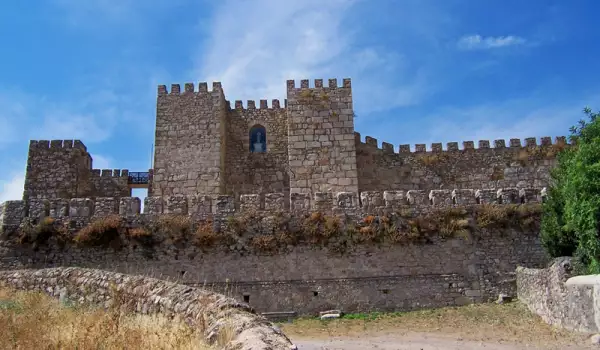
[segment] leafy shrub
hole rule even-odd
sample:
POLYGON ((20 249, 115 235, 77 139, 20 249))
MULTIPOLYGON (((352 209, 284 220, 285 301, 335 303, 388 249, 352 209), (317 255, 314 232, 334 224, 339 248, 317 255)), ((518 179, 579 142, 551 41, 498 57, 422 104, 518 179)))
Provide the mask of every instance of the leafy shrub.
POLYGON ((571 128, 570 140, 573 145, 561 151, 558 155, 558 165, 551 173, 552 182, 548 192, 547 202, 543 205, 542 230, 542 242, 550 255, 555 256, 572 252, 578 259, 580 264, 585 267, 586 272, 592 274, 600 274, 600 239, 599 235, 600 201, 600 124, 599 115, 586 108, 584 112, 589 120, 580 120, 578 124, 571 128))

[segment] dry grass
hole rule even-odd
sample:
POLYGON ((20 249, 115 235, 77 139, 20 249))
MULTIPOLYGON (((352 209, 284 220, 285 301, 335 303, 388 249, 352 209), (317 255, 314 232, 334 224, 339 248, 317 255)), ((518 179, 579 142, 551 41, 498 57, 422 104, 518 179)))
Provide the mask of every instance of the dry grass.
POLYGON ((159 218, 158 225, 158 229, 162 232, 166 233, 173 243, 179 243, 185 241, 189 236, 191 232, 192 228, 192 221, 190 217, 185 215, 164 215, 159 218))
POLYGON ((5 349, 152 349, 211 349, 203 341, 203 336, 182 322, 157 316, 127 315, 97 309, 62 306, 58 301, 40 293, 28 292, 16 292, 0 287, 0 328, 2 332, 0 339, 0 348, 5 349))
POLYGON ((96 246, 99 245, 106 245, 119 237, 120 231, 122 228, 122 218, 117 215, 112 215, 105 217, 99 218, 91 222, 79 231, 74 238, 74 242, 84 245, 96 246))
POLYGON ((65 243, 71 239, 68 228, 68 222, 61 223, 50 217, 45 217, 36 225, 25 224, 20 233, 18 239, 19 244, 33 243, 34 244, 43 244, 52 238, 56 238, 59 243, 65 243))
POLYGON ((532 314, 521 303, 515 302, 501 305, 493 304, 478 304, 459 307, 455 307, 399 313, 379 314, 364 314, 348 315, 336 320, 324 321, 317 319, 300 319, 281 325, 282 330, 289 336, 293 338, 349 337, 358 336, 362 337, 394 333, 420 332, 453 335, 467 340, 484 341, 505 341, 544 345, 543 348, 560 348, 560 344, 569 344, 581 342, 586 342, 587 336, 557 329, 545 323, 538 317, 532 314))
POLYGON ((194 245, 201 247, 208 247, 212 246, 219 241, 219 236, 214 230, 212 221, 207 221, 199 224, 195 232, 195 238, 194 245))

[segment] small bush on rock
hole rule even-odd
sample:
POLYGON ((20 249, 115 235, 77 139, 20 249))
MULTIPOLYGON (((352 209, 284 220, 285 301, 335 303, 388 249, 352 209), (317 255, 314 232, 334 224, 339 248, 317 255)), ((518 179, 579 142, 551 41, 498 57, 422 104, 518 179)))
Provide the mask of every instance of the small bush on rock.
POLYGON ((212 221, 209 221, 199 224, 195 232, 195 245, 202 247, 208 247, 212 246, 217 243, 219 239, 219 235, 214 230, 212 221))
POLYGON ((37 225, 31 225, 28 221, 21 226, 18 242, 21 244, 31 243, 37 245, 47 243, 49 239, 56 238, 59 244, 63 244, 70 240, 71 238, 69 234, 67 223, 62 223, 51 217, 45 217, 37 225))
POLYGON ((158 228, 161 232, 166 233, 172 242, 177 243, 187 240, 192 230, 192 222, 190 216, 180 215, 165 215, 161 216, 158 222, 158 228))

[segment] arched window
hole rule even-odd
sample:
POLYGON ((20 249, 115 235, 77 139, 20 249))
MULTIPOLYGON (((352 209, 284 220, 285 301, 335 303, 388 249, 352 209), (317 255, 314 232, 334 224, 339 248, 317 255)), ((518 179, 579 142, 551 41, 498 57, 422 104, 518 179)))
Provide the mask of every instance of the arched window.
POLYGON ((267 149, 267 145, 266 130, 264 126, 258 124, 253 126, 250 130, 249 135, 250 148, 250 152, 255 153, 264 153, 267 149))

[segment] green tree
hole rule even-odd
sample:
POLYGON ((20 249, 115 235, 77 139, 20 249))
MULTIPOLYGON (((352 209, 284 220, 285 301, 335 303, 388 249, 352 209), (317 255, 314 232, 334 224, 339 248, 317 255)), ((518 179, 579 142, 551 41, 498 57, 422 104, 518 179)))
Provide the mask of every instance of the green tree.
POLYGON ((575 255, 584 268, 586 273, 600 273, 600 237, 599 233, 600 211, 600 123, 599 114, 593 112, 588 107, 583 110, 589 120, 580 120, 578 124, 571 128, 569 139, 572 146, 559 153, 557 166, 551 173, 551 184, 548 189, 547 199, 543 206, 543 212, 541 230, 541 240, 548 253, 553 257, 569 255, 575 255))

